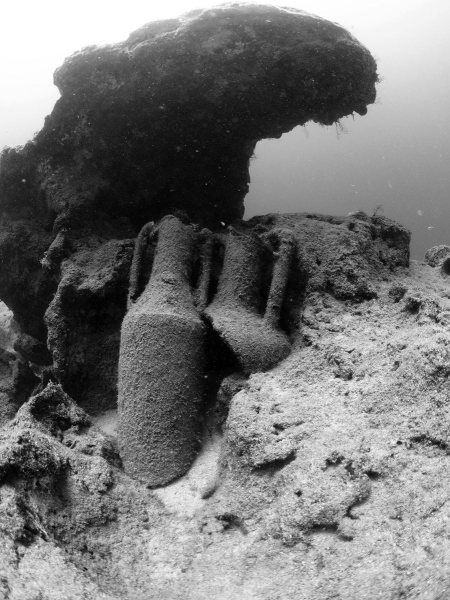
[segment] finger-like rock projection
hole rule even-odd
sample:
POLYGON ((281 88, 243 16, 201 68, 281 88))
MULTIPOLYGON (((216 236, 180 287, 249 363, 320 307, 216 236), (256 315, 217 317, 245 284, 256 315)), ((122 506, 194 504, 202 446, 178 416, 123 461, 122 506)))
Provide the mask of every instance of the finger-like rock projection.
POLYGON ((145 225, 138 238, 130 276, 129 308, 122 325, 119 367, 119 434, 121 442, 121 453, 126 471, 154 486, 166 483, 187 471, 197 451, 205 366, 204 352, 206 327, 201 318, 203 314, 236 357, 241 368, 246 374, 271 368, 290 353, 289 338, 278 326, 294 243, 288 232, 275 230, 269 235, 259 235, 252 229, 239 231, 230 227, 227 235, 214 236, 211 232, 186 225, 174 216, 167 216, 156 226, 152 223, 145 225), (212 291, 213 249, 225 245, 225 250, 216 294, 212 291), (150 270, 151 274, 141 294, 143 273, 150 270), (144 264, 152 257, 148 250, 154 244, 154 257, 152 266, 144 264), (196 284, 193 270, 196 262, 201 262, 196 284), (275 240, 277 251, 273 251, 271 240, 275 240))

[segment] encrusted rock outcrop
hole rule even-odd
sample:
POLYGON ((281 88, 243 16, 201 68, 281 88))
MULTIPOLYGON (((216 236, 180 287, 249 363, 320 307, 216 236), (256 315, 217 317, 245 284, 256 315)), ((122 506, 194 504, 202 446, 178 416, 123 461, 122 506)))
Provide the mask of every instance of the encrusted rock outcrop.
MULTIPOLYGON (((309 120, 328 125, 353 112, 365 114, 367 105, 375 101, 376 63, 368 51, 341 26, 295 9, 235 3, 191 11, 177 19, 148 23, 120 44, 84 48, 67 59, 54 75, 62 95, 41 131, 25 147, 3 149, 0 165, 0 202, 2 217, 0 231, 0 298, 10 307, 23 332, 45 343, 48 329, 51 340, 60 336, 61 323, 70 321, 71 345, 80 356, 89 347, 100 356, 103 342, 111 349, 112 338, 92 321, 114 321, 114 309, 123 317, 123 276, 114 276, 117 296, 121 299, 116 307, 103 302, 101 286, 95 284, 90 292, 72 281, 71 269, 84 265, 88 274, 77 277, 90 279, 88 261, 95 265, 99 256, 114 250, 101 248, 104 243, 115 243, 123 261, 131 250, 125 241, 134 239, 143 225, 180 209, 193 221, 217 230, 241 217, 249 181, 248 164, 258 139, 276 137, 309 120), (98 308, 76 321, 63 306, 70 287, 74 307, 82 306, 87 294, 96 292, 98 308), (58 307, 46 312, 56 292, 58 307)), ((59 373, 71 386, 70 392, 77 400, 84 395, 75 382, 89 374, 62 373, 70 355, 62 356, 60 347, 53 350, 59 373)))
POLYGON ((194 10, 176 19, 153 22, 132 33, 126 41, 113 45, 87 47, 69 57, 54 75, 61 97, 41 132, 21 150, 7 149, 3 154, 1 189, 3 206, 24 214, 37 211, 58 231, 95 210, 110 222, 123 216, 139 227, 149 220, 163 216, 171 207, 186 210, 192 219, 217 227, 243 216, 243 200, 248 188, 248 161, 258 140, 278 136, 310 120, 329 125, 354 112, 366 114, 368 105, 375 101, 376 63, 368 51, 341 26, 298 10, 261 5, 229 4, 194 10))
POLYGON ((157 231, 158 242, 150 278, 145 289, 130 307, 122 323, 119 368, 119 431, 122 457, 126 471, 144 479, 154 485, 164 484, 187 471, 198 451, 199 412, 202 404, 204 389, 206 328, 196 309, 191 291, 195 236, 192 226, 182 224, 176 217, 170 216, 163 219, 157 231))
POLYGON ((277 136, 310 119, 327 125, 352 112, 363 114, 375 98, 376 66, 368 51, 340 26, 293 9, 235 3, 191 12, 176 19, 147 24, 120 44, 85 48, 67 59, 54 76, 62 95, 40 133, 23 148, 4 150, 0 165, 0 297, 14 312, 17 328, 0 355, 0 594, 6 598, 221 600, 236 599, 372 600, 376 597, 445 598, 450 590, 448 483, 448 380, 450 376, 449 246, 431 248, 424 263, 409 262, 409 231, 385 217, 357 212, 344 217, 301 213, 241 219, 248 182, 248 162, 258 139, 277 136))
POLYGON ((115 518, 115 505, 104 493, 114 484, 113 467, 120 465, 120 460, 111 442, 98 431, 86 435, 90 422, 86 413, 57 385, 50 383, 42 392, 32 397, 21 407, 12 421, 0 431, 0 534, 20 545, 30 545, 36 538, 64 542, 83 534, 87 527, 105 523, 115 518))

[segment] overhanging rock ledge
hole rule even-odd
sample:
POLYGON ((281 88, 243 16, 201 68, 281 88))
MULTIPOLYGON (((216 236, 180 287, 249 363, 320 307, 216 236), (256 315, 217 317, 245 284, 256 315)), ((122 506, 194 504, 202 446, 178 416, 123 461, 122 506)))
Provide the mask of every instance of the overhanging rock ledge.
POLYGON ((148 23, 120 44, 86 47, 65 60, 54 76, 62 95, 41 131, 26 146, 2 151, 0 166, 0 297, 14 313, 22 331, 50 347, 59 379, 77 399, 91 395, 93 405, 114 400, 120 324, 125 312, 129 270, 134 242, 142 225, 172 212, 217 232, 241 216, 249 181, 248 164, 257 140, 277 136, 309 120, 328 125, 353 112, 365 114, 367 105, 375 101, 376 65, 368 50, 339 25, 298 10, 256 4, 230 3, 209 9, 192 11, 176 19, 148 23), (83 364, 96 365, 88 374, 83 364))

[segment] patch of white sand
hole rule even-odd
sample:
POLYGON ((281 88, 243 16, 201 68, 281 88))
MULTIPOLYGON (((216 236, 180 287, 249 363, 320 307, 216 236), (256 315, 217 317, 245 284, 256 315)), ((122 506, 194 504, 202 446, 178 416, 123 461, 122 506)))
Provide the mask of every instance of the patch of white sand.
POLYGON ((106 411, 100 415, 92 417, 92 421, 95 426, 109 436, 115 437, 117 436, 118 414, 116 409, 112 409, 107 411, 106 411))
POLYGON ((223 436, 218 433, 213 433, 204 439, 202 447, 193 464, 187 474, 174 482, 162 488, 154 490, 154 494, 159 498, 170 512, 191 517, 204 505, 206 496, 213 492, 218 476, 220 450, 223 436))
MULTIPOLYGON (((223 435, 215 431, 214 423, 207 419, 204 429, 202 448, 187 474, 164 487, 153 490, 153 492, 169 511, 176 514, 191 517, 205 504, 205 497, 213 492, 218 476, 220 451, 223 435)), ((116 409, 112 409, 92 418, 93 424, 108 436, 117 437, 118 414, 116 409)))

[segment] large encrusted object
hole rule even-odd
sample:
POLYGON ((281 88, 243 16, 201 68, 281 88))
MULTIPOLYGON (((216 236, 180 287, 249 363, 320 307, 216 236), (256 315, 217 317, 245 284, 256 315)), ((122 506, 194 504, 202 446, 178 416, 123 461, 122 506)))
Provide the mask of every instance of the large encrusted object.
POLYGON ((204 326, 196 310, 190 291, 194 237, 193 227, 185 226, 174 217, 163 219, 158 231, 158 244, 151 277, 143 293, 131 306, 122 323, 119 367, 119 433, 121 441, 121 453, 125 468, 131 474, 143 477, 152 484, 164 483, 187 471, 197 449, 196 438, 198 411, 202 399, 204 355, 204 326))
POLYGON ((7 150, 4 155, 3 176, 0 189, 9 207, 14 198, 35 205, 36 192, 41 192, 41 202, 58 217, 76 208, 103 210, 107 215, 124 214, 143 225, 145 219, 161 217, 170 205, 185 209, 192 218, 217 226, 223 221, 229 223, 243 215, 243 199, 248 189, 248 161, 258 140, 278 136, 311 119, 328 126, 347 114, 367 112, 366 106, 375 101, 376 65, 369 52, 341 26, 300 10, 245 3, 227 3, 211 9, 194 10, 176 19, 150 23, 136 31, 124 42, 100 47, 90 46, 70 56, 55 73, 55 83, 61 91, 61 97, 43 129, 24 151, 7 150))
POLYGON ((367 105, 375 101, 376 65, 370 53, 341 26, 298 10, 243 3, 232 3, 209 9, 191 11, 177 19, 149 23, 118 44, 85 48, 66 59, 54 76, 62 95, 41 131, 25 147, 4 149, 0 163, 0 266, 0 297, 15 314, 23 332, 45 343, 47 335, 44 315, 65 273, 59 266, 67 259, 112 240, 134 239, 144 224, 182 209, 191 221, 217 231, 241 217, 249 182, 249 161, 258 139, 277 137, 310 119, 327 125, 350 113, 365 114, 367 105))
POLYGON ((287 335, 279 329, 278 323, 289 271, 289 267, 292 250, 292 240, 288 237, 280 243, 280 251, 276 254, 271 282, 263 280, 272 272, 267 265, 274 261, 264 260, 267 249, 258 235, 253 231, 248 235, 243 235, 232 228, 227 239, 223 267, 216 296, 204 313, 215 329, 236 355, 243 371, 247 373, 270 369, 290 353, 290 345, 287 335), (268 289, 264 292, 264 282, 268 289))
POLYGON ((376 278, 398 266, 408 266, 409 231, 389 220, 370 218, 363 214, 348 219, 298 214, 294 215, 271 215, 253 219, 251 225, 241 222, 219 234, 182 222, 174 216, 165 217, 161 222, 146 224, 139 235, 130 272, 129 308, 122 324, 119 367, 119 433, 125 470, 153 486, 165 484, 187 471, 197 453, 202 404, 204 400, 205 352, 207 327, 213 330, 236 358, 236 369, 247 375, 271 369, 290 354, 292 337, 299 331, 302 299, 307 294, 330 292, 344 300, 370 299, 377 295, 368 277, 376 278))
POLYGON ((121 442, 121 455, 127 472, 143 479, 151 485, 161 485, 187 472, 197 452, 201 410, 204 397, 206 326, 201 317, 205 316, 235 356, 244 373, 267 370, 289 354, 290 346, 288 336, 277 326, 288 275, 293 243, 287 232, 279 243, 279 253, 273 253, 254 230, 230 229, 227 235, 215 236, 209 231, 184 224, 174 216, 164 217, 158 226, 147 224, 138 236, 130 279, 129 309, 122 323, 118 383, 119 435, 121 442), (218 289, 215 295, 212 277, 213 246, 225 245, 223 264, 219 266, 218 289), (146 245, 155 242, 154 258, 148 283, 139 294, 141 275, 145 268, 146 245), (196 262, 200 264, 198 274, 193 273, 196 262))
POLYGON ((5 534, 17 544, 29 544, 38 538, 66 543, 89 526, 102 524, 114 518, 114 507, 105 493, 114 483, 113 467, 120 465, 120 461, 110 441, 98 431, 89 429, 90 421, 88 416, 63 390, 60 385, 49 383, 40 393, 30 398, 18 411, 14 419, 0 430, 0 534, 5 534))

